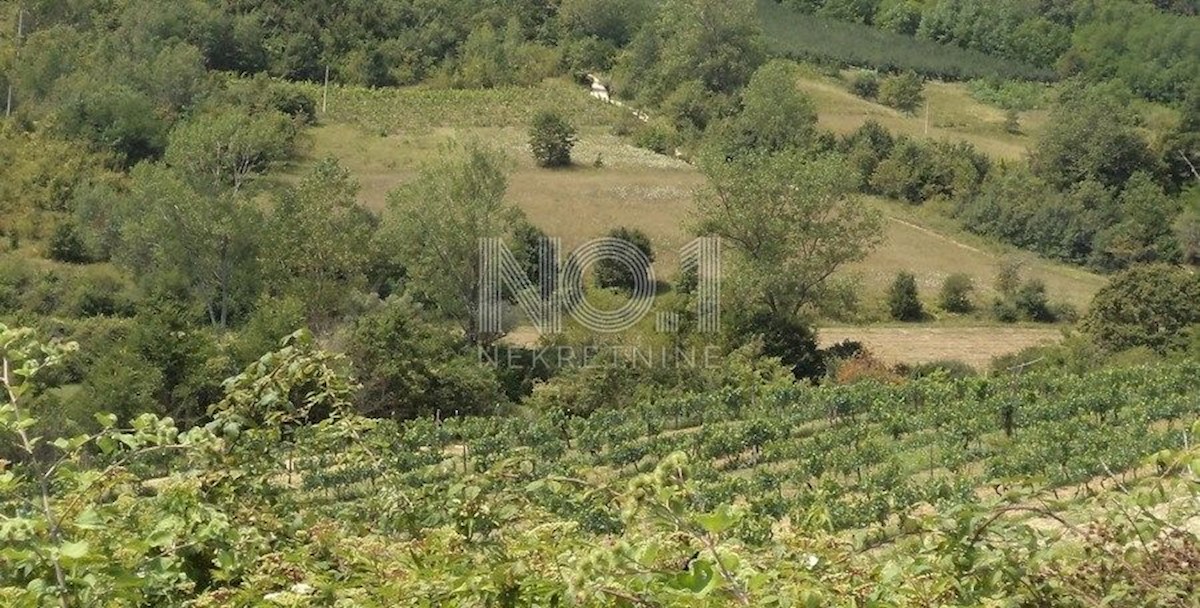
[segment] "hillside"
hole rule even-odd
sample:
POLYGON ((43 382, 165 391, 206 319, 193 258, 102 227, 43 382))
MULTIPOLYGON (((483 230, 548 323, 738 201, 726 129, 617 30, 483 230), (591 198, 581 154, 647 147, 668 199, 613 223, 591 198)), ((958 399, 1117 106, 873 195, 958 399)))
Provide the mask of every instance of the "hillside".
MULTIPOLYGON (((368 104, 351 88, 331 93, 330 111, 320 126, 311 130, 310 159, 331 155, 342 161, 362 184, 361 200, 370 208, 382 209, 388 192, 412 176, 422 161, 449 140, 474 138, 502 148, 514 163, 508 196, 537 226, 575 246, 620 225, 641 228, 653 239, 660 271, 671 277, 676 270, 678 249, 687 239, 693 190, 703 182, 697 171, 687 163, 640 149, 611 133, 620 117, 612 107, 590 99, 582 89, 562 81, 548 81, 535 90, 537 97, 524 108, 552 102, 566 108, 582 133, 574 155, 577 165, 565 170, 538 169, 528 154, 523 114, 496 112, 493 107, 513 108, 514 90, 475 92, 465 105, 442 110, 424 101, 425 92, 404 90, 373 92, 368 104), (477 125, 446 126, 453 115, 473 116, 477 125)), ((879 296, 899 269, 917 272, 922 288, 934 290, 948 273, 965 272, 974 276, 984 297, 989 296, 994 271, 1005 256, 1020 255, 1027 275, 1045 280, 1051 297, 1083 308, 1104 281, 1101 277, 1075 268, 1049 262, 957 229, 936 213, 889 201, 868 198, 868 202, 890 217, 884 243, 865 261, 848 270, 860 276, 868 299, 879 296)), ((853 96, 815 78, 800 83, 805 90, 824 90, 816 96, 823 126, 851 129, 867 118, 885 113, 897 129, 917 130, 920 119, 907 117, 867 102, 852 106, 853 96)), ((992 133, 985 120, 937 126, 936 135, 949 139, 973 137, 980 147, 1013 154, 1028 138, 1005 138, 992 133)), ((961 102, 955 116, 991 116, 996 110, 968 100, 960 85, 942 85, 933 98, 961 102)))

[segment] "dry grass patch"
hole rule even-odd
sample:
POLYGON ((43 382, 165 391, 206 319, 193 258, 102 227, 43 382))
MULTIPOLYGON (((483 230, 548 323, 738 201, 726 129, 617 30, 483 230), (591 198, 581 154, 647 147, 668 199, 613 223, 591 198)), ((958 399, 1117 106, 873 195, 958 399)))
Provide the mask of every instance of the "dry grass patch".
POLYGON ((846 340, 860 341, 879 359, 889 364, 907 363, 914 364, 950 359, 960 360, 979 369, 985 369, 994 358, 1018 352, 1029 347, 1054 343, 1063 337, 1062 330, 1051 327, 1016 326, 984 327, 936 327, 916 325, 901 327, 825 327, 819 331, 820 344, 824 347, 846 340))

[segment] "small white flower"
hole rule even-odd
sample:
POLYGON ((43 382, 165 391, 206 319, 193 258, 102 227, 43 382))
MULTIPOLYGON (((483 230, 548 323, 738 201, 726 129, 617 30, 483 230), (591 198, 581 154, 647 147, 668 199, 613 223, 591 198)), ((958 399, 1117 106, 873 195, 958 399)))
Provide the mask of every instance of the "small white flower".
POLYGON ((805 557, 805 565, 807 569, 811 570, 816 567, 820 560, 817 556, 810 554, 805 557))
POLYGON ((295 594, 305 596, 313 594, 316 590, 311 586, 304 583, 297 583, 291 587, 291 592, 295 594))

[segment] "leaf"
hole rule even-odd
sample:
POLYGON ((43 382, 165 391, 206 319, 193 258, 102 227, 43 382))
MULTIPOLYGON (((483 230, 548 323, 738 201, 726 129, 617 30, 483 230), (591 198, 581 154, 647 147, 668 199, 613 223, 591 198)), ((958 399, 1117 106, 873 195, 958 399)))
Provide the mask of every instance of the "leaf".
POLYGON ((114 428, 118 417, 114 414, 108 413, 96 413, 94 416, 95 420, 100 424, 101 428, 106 429, 114 428))
POLYGON ((711 534, 719 534, 730 528, 735 521, 730 508, 726 505, 722 505, 711 513, 697 516, 697 521, 705 531, 711 534))
POLYGON ((86 541, 79 541, 77 542, 67 542, 60 546, 59 553, 62 557, 73 560, 78 560, 83 558, 88 554, 89 546, 86 541))

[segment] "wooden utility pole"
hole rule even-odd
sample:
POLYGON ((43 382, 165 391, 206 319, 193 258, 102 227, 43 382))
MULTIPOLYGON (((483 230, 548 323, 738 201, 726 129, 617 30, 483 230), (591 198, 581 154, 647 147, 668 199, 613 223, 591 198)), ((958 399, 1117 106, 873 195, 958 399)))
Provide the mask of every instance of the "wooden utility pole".
POLYGON ((329 82, 329 66, 327 65, 325 69, 324 82, 323 92, 322 109, 322 114, 326 113, 327 107, 328 92, 329 82))
MULTIPOLYGON (((18 17, 17 32, 15 44, 16 51, 14 59, 14 64, 16 57, 19 57, 19 52, 23 35, 23 7, 18 7, 18 17)), ((5 118, 11 115, 13 95, 12 72, 6 78, 8 81, 5 118)))

